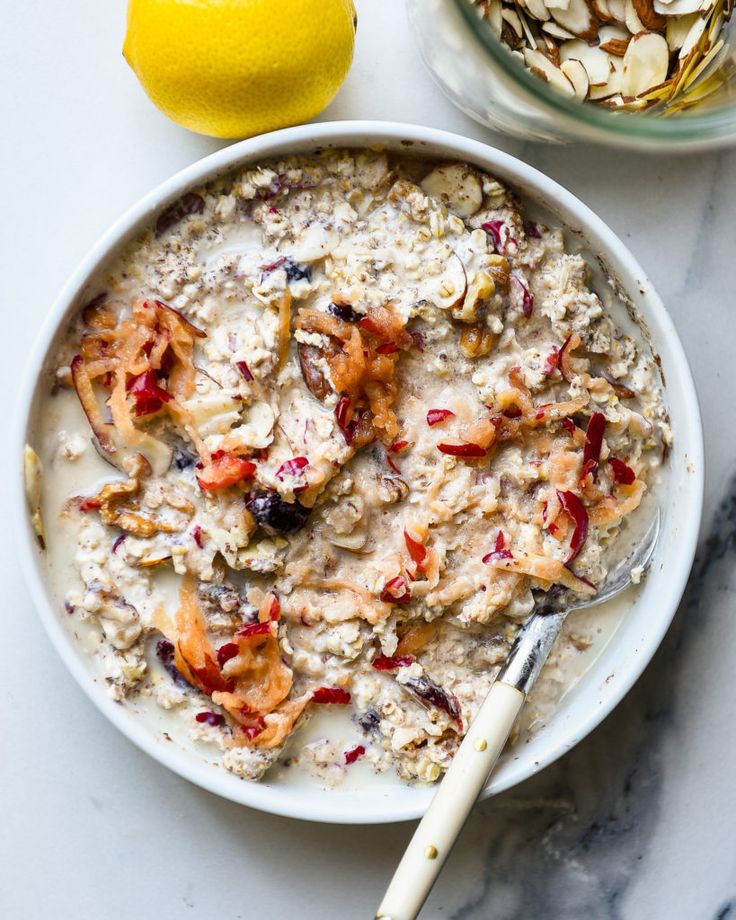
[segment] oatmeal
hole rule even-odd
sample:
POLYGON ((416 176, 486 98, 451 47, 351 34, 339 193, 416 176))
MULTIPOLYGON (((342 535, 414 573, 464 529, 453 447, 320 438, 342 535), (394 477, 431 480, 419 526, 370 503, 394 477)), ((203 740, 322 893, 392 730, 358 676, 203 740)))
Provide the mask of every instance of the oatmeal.
MULTIPOLYGON (((515 195, 491 176, 463 163, 441 163, 368 152, 345 151, 285 159, 246 169, 189 194, 169 208, 98 279, 60 346, 46 404, 64 421, 48 426, 26 460, 38 533, 70 533, 74 571, 65 571, 65 609, 95 637, 89 644, 115 698, 125 704, 144 697, 187 722, 194 742, 218 751, 225 768, 255 780, 283 757, 334 783, 355 763, 430 782, 442 775, 538 595, 558 584, 591 596, 606 575, 606 549, 657 477, 669 436, 658 373, 651 356, 615 326, 589 281, 586 259, 566 246, 563 231, 527 220, 515 195), (350 711, 359 740, 345 752, 325 737, 298 745, 301 730, 315 712, 350 711), (62 498, 44 499, 37 455, 62 498)), ((546 674, 564 684, 561 661, 588 648, 588 638, 567 630, 546 674)))

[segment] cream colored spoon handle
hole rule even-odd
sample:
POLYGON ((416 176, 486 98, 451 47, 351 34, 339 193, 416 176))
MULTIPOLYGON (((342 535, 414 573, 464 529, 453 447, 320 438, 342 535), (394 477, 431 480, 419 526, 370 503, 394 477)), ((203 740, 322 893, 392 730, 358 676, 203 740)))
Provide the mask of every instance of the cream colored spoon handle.
POLYGON ((376 916, 388 920, 415 920, 472 807, 479 795, 506 742, 526 698, 524 693, 502 681, 496 680, 472 723, 430 805, 414 834, 394 875, 376 916))

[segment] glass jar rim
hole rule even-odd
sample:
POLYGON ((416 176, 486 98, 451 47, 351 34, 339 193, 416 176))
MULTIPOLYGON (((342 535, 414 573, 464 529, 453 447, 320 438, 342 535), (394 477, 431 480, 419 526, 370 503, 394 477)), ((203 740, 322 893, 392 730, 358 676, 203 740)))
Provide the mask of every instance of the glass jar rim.
POLYGON ((471 0, 451 0, 482 48, 511 81, 517 84, 524 92, 570 121, 620 139, 628 137, 639 143, 668 141, 694 148, 732 141, 736 136, 736 104, 717 108, 701 113, 691 111, 672 117, 649 116, 645 112, 633 113, 621 112, 567 98, 525 68, 496 37, 488 23, 480 17, 471 0))

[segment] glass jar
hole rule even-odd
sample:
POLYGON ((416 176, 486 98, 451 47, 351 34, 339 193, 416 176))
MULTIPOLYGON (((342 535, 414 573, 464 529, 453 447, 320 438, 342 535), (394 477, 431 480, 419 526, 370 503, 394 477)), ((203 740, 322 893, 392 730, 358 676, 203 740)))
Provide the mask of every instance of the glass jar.
POLYGON ((724 30, 725 43, 717 73, 718 89, 693 106, 679 111, 624 112, 612 110, 593 102, 583 102, 565 96, 526 69, 496 38, 488 24, 481 18, 470 0, 407 0, 409 18, 425 62, 443 91, 463 111, 483 124, 525 139, 553 141, 591 141, 635 149, 667 151, 700 149, 728 145, 736 139, 736 57, 727 37, 733 23, 726 23, 724 30))

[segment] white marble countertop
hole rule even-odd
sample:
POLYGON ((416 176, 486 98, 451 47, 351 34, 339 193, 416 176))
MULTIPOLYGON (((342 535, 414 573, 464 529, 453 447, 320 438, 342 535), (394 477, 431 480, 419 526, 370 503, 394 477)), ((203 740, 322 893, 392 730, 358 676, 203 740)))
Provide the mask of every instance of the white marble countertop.
MULTIPOLYGON (((732 310, 736 154, 730 152, 657 159, 597 149, 538 147, 495 136, 462 115, 441 96, 417 57, 399 0, 358 0, 360 23, 354 67, 324 119, 381 118, 429 124, 477 137, 525 158, 574 191, 620 234, 645 266, 675 319, 695 373, 705 419, 708 472, 703 541, 689 593, 663 646, 640 682, 613 715, 569 755, 528 783, 477 807, 423 916, 448 920, 542 918, 556 920, 721 920, 736 916, 736 797, 733 790, 736 648, 732 623, 736 518, 734 391, 728 380, 736 358, 736 330, 732 310)), ((412 826, 326 827, 271 817, 224 802, 178 778, 142 754, 103 719, 68 675, 43 633, 17 569, 11 529, 0 527, 5 610, 0 698, 0 916, 8 920, 279 918, 346 920, 371 917, 412 826)), ((3 315, 9 352, 0 366, 3 415, 11 415, 19 373, 42 318, 68 273, 102 231, 130 204, 169 174, 220 145, 173 126, 149 104, 121 57, 125 0, 69 0, 63 3, 4 4, 0 48, 4 112, 1 150, 3 315)))

